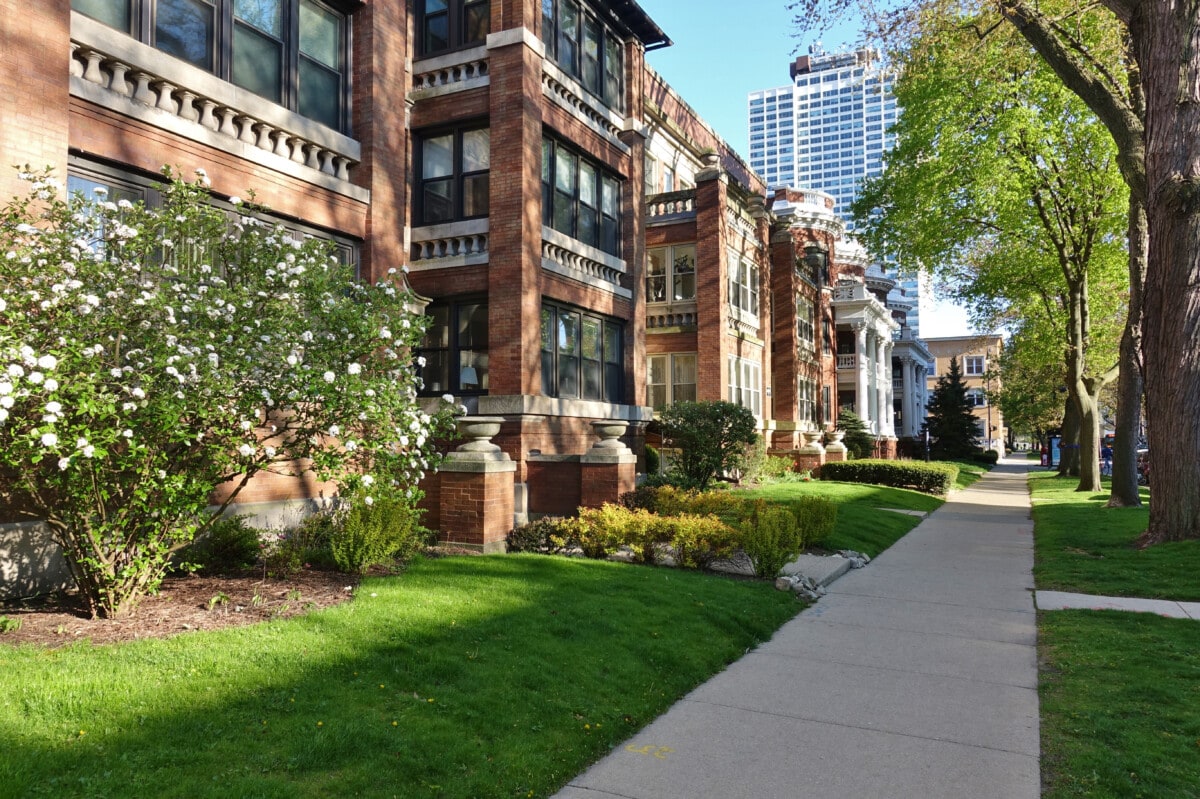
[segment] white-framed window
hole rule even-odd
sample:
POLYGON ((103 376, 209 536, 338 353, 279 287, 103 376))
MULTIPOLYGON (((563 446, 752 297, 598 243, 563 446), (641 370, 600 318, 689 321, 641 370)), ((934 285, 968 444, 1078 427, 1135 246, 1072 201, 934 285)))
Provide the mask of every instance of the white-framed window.
POLYGON ((833 418, 833 410, 832 387, 827 385, 822 387, 822 422, 827 425, 831 423, 833 418))
POLYGON ((816 398, 817 394, 817 384, 815 380, 805 377, 799 377, 797 389, 798 405, 798 420, 812 422, 814 425, 818 423, 816 398))
POLYGON ((762 416, 761 365, 755 361, 740 358, 731 355, 728 360, 729 368, 729 387, 728 398, 730 402, 740 405, 748 409, 756 416, 762 416))
POLYGON ((674 353, 649 356, 647 360, 647 404, 658 411, 675 402, 696 401, 696 387, 697 357, 696 353, 674 353))
POLYGON ((815 350, 815 307, 812 301, 803 297, 798 297, 796 304, 796 314, 797 336, 798 345, 801 352, 811 352, 815 350))
POLYGON ((728 259, 729 289, 729 303, 731 307, 757 318, 759 306, 759 275, 757 265, 747 258, 741 256, 736 251, 730 250, 728 259))
POLYGON ((966 396, 966 402, 968 407, 985 407, 987 404, 987 398, 985 393, 982 389, 976 388, 967 389, 966 396))
POLYGON ((980 376, 984 375, 986 368, 985 358, 981 355, 969 355, 963 357, 963 374, 967 376, 980 376))
POLYGON ((646 286, 648 302, 681 301, 695 300, 696 296, 695 266, 696 262, 696 244, 681 244, 667 247, 655 248, 647 250, 647 273, 646 286))

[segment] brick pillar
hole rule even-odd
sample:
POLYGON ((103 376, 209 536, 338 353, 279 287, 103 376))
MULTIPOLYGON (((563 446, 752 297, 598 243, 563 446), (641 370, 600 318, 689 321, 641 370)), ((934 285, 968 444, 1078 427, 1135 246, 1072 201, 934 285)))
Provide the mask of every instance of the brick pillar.
POLYGON ((794 459, 797 471, 813 471, 820 468, 827 460, 827 451, 820 443, 821 432, 804 432, 805 445, 797 451, 794 459))
POLYGON ((514 515, 514 480, 516 464, 489 439, 498 432, 503 419, 498 417, 464 417, 459 420, 459 431, 470 440, 448 455, 440 467, 439 510, 441 540, 486 552, 502 552, 506 550, 506 537, 513 527, 514 515))
POLYGON ((1 0, 0 9, 4 15, 3 51, 6 66, 0 75, 0 120, 4 121, 0 135, 0 200, 7 201, 11 196, 27 196, 28 184, 19 180, 14 165, 28 165, 36 172, 47 166, 56 167, 55 176, 65 184, 69 129, 70 0, 48 0, 36 3, 1 0))
POLYGON ((620 441, 620 437, 625 431, 628 423, 618 420, 604 420, 591 423, 601 440, 581 457, 581 507, 599 507, 605 503, 616 503, 622 494, 634 490, 636 483, 636 455, 620 441))
POLYGON ((729 379, 727 361, 731 348, 727 334, 729 313, 728 304, 726 241, 724 235, 728 177, 717 166, 701 170, 696 177, 695 201, 696 215, 695 229, 701 237, 709 231, 717 233, 705 244, 698 243, 696 257, 696 289, 698 326, 696 336, 698 353, 696 399, 700 401, 727 400, 729 379))
POLYGON ((843 431, 836 431, 830 434, 835 439, 825 446, 825 458, 827 462, 838 462, 848 460, 848 452, 846 447, 842 440, 844 433, 843 431))

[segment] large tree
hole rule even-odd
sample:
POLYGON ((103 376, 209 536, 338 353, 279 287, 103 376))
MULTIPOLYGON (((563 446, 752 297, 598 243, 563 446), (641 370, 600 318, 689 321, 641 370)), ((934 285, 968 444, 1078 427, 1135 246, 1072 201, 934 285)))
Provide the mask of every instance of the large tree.
POLYGON ((905 111, 896 126, 898 145, 887 157, 887 171, 867 182, 854 209, 871 250, 901 260, 910 259, 958 281, 960 294, 992 316, 1038 317, 1059 330, 1069 398, 1079 423, 1079 491, 1102 491, 1099 469, 1100 416, 1097 400, 1100 390, 1118 375, 1113 357, 1095 352, 1091 284, 1115 274, 1124 281, 1120 235, 1126 223, 1127 191, 1116 168, 1111 138, 1081 102, 1050 72, 1020 37, 1005 29, 980 39, 977 32, 998 21, 986 13, 974 18, 960 17, 950 26, 940 18, 928 16, 899 59, 901 77, 894 90, 905 111))
MULTIPOLYGON (((1055 15, 1029 0, 980 0, 994 5, 1026 38, 1066 84, 1099 116, 1117 142, 1121 171, 1131 189, 1130 226, 1131 323, 1140 318, 1149 439, 1156 466, 1155 491, 1145 543, 1200 538, 1200 496, 1194 488, 1200 483, 1200 415, 1195 412, 1200 393, 1200 349, 1195 346, 1200 326, 1200 205, 1194 201, 1200 182, 1200 74, 1200 4, 1168 0, 1100 0, 1097 4, 1071 8, 1069 17, 1055 15), (1121 24, 1128 44, 1129 69, 1123 73, 1110 69, 1072 36, 1062 19, 1115 20, 1121 24), (1145 280, 1140 317, 1132 303, 1136 301, 1137 259, 1145 252, 1145 280), (1145 209, 1144 238, 1136 225, 1145 209)), ((821 24, 829 17, 813 11, 840 12, 863 5, 857 0, 800 0, 794 5, 803 28, 821 24)), ((910 10, 933 1, 904 4, 910 10)))

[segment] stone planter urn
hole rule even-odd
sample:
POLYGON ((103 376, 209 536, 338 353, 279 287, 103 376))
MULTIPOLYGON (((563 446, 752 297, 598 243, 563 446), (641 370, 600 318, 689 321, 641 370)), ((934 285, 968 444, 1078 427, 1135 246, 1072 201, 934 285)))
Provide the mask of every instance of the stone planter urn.
POLYGON ((829 443, 841 443, 845 436, 845 431, 840 429, 827 432, 827 434, 829 443))
POLYGON ((476 417, 464 416, 456 420, 457 432, 468 441, 456 448, 458 452, 486 453, 500 453, 500 447, 492 443, 490 439, 500 432, 501 423, 505 420, 501 417, 476 417))
POLYGON ((625 434, 629 424, 625 420, 608 419, 604 420, 595 420, 590 423, 595 433, 601 440, 592 446, 596 449, 603 451, 622 452, 626 450, 625 445, 621 442, 620 437, 625 434))
POLYGON ((806 446, 811 446, 820 443, 823 435, 823 431, 816 430, 818 431, 803 431, 802 434, 804 437, 806 446))

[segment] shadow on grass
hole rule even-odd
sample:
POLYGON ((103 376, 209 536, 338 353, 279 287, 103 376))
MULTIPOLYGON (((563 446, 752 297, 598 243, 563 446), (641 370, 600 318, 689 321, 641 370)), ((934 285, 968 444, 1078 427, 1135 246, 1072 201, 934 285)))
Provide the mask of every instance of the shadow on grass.
POLYGON ((402 577, 365 581, 354 602, 300 619, 115 647, 0 651, 6 686, 0 700, 0 794, 7 796, 295 797, 300 796, 502 797, 546 796, 704 679, 769 635, 800 608, 793 599, 766 586, 671 570, 530 556, 448 558, 418 564, 402 577))

